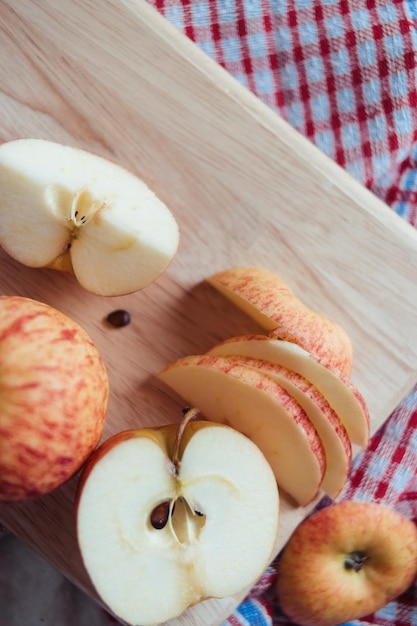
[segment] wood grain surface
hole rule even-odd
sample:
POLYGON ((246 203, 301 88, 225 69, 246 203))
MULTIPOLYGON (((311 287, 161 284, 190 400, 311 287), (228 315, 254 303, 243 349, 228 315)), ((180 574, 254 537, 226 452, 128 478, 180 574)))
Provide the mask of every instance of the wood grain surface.
MULTIPOLYGON (((339 321, 351 335, 355 352, 353 379, 369 404, 374 432, 417 379, 417 286, 417 233, 258 100, 145 3, 138 0, 2 0, 0 12, 0 142, 30 136, 72 144, 111 158, 137 173, 170 206, 181 227, 181 242, 178 254, 164 276, 142 292, 119 298, 101 298, 84 292, 71 277, 51 270, 34 270, 23 267, 0 252, 0 293, 25 295, 45 301, 76 319, 90 334, 102 354, 110 375, 111 397, 104 438, 124 428, 177 422, 182 406, 156 378, 163 366, 179 356, 202 353, 216 342, 236 334, 259 331, 257 327, 203 281, 212 273, 236 264, 263 265, 283 277, 306 304, 339 321), (133 323, 119 330, 105 323, 106 314, 119 307, 129 309, 133 323)), ((59 490, 32 503, 0 508, 0 521, 90 594, 95 596, 82 565, 75 538, 73 506, 77 477, 59 490)), ((206 601, 187 611, 170 625, 219 625, 240 601, 238 597, 206 601)), ((310 508, 300 509, 283 497, 277 552, 310 508)))

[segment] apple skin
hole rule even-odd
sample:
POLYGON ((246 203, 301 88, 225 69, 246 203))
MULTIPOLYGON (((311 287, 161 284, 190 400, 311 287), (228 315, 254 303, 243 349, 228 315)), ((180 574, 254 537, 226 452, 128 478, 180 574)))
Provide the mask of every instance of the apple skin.
POLYGON ((286 283, 271 271, 261 267, 231 267, 208 278, 209 283, 254 319, 274 338, 292 342, 300 346, 331 369, 350 376, 353 362, 353 353, 352 344, 346 331, 337 323, 303 304, 295 295, 286 283))
POLYGON ((21 296, 0 296, 0 503, 9 504, 35 498, 50 492, 65 482, 78 471, 100 440, 105 422, 109 393, 109 383, 106 369, 98 351, 88 334, 74 321, 49 305, 21 296))
POLYGON ((417 528, 413 521, 385 505, 370 502, 346 501, 331 505, 313 514, 298 526, 283 551, 278 565, 277 592, 279 603, 285 614, 300 626, 333 626, 374 613, 408 589, 417 576, 417 528), (347 556, 356 552, 363 554, 367 559, 358 571, 345 565, 347 556))

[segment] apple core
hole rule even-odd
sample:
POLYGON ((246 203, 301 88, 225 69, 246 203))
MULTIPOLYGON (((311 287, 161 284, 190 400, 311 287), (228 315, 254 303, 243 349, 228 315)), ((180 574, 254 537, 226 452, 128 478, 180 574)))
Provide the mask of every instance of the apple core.
POLYGON ((185 498, 181 497, 175 500, 166 500, 157 505, 152 511, 150 517, 150 522, 152 527, 157 530, 162 530, 168 524, 173 537, 180 543, 185 543, 198 535, 205 522, 205 515, 199 511, 194 510, 187 502, 185 498))

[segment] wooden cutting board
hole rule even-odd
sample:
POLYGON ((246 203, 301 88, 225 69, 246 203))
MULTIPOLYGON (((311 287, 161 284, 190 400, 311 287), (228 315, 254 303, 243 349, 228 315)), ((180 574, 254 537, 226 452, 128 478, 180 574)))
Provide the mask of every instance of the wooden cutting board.
MULTIPOLYGON (((162 367, 179 356, 202 352, 226 337, 259 329, 203 281, 214 272, 239 263, 269 267, 288 282, 305 303, 339 321, 351 335, 356 353, 353 380, 368 401, 374 432, 417 379, 417 287, 417 233, 253 96, 145 3, 138 0, 3 0, 0 17, 0 141, 31 136, 72 144, 114 159, 139 174, 172 209, 181 227, 181 245, 175 261, 158 281, 140 293, 118 298, 101 298, 84 292, 71 277, 48 270, 28 270, 0 252, 0 289, 2 294, 20 294, 43 300, 73 317, 87 329, 100 350, 108 368, 112 393, 104 438, 125 428, 178 421, 181 407, 155 377, 162 367), (119 307, 129 309, 133 323, 122 329, 111 329, 104 321, 106 314, 119 307)), ((80 560, 74 532, 73 502, 77 478, 54 493, 35 502, 0 509, 0 520, 83 589, 95 596, 80 560)), ((203 602, 169 624, 185 625, 220 624, 242 598, 203 602)), ((308 510, 295 507, 283 497, 279 550, 308 510)))

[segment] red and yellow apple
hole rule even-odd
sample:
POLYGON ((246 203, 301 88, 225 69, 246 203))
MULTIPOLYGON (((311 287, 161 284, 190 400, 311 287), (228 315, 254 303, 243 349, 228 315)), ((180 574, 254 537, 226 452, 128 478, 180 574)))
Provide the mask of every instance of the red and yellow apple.
POLYGON ((278 564, 277 593, 281 608, 290 619, 301 626, 333 626, 366 616, 376 611, 408 589, 417 576, 417 529, 414 522, 393 509, 377 503, 354 501, 346 501, 331 505, 313 514, 298 526, 283 551, 278 564))
POLYGON ((348 335, 339 324, 307 307, 296 297, 287 284, 276 275, 267 269, 258 267, 233 267, 209 277, 208 282, 237 306, 259 323, 261 327, 270 332, 270 336, 297 344, 329 368, 350 376, 353 362, 352 344, 348 335))
POLYGON ((102 444, 91 456, 82 473, 76 503, 76 523, 78 540, 83 561, 98 595, 111 612, 126 623, 145 626, 162 623, 179 615, 187 608, 204 599, 226 597, 246 590, 258 579, 273 556, 278 531, 279 497, 275 478, 264 456, 250 440, 230 427, 192 418, 198 412, 190 410, 180 423, 163 427, 124 431, 113 436, 102 444))
POLYGON ((0 186, 2 191, 0 203, 0 244, 8 254, 23 264, 32 267, 48 267, 72 273, 85 289, 99 295, 113 296, 126 294, 143 288, 157 278, 166 268, 176 253, 179 240, 178 226, 170 210, 147 186, 142 180, 115 163, 86 151, 44 140, 32 139, 21 139, 1 144, 0 149, 0 186))
POLYGON ((78 471, 99 442, 105 422, 109 391, 107 372, 97 349, 88 335, 76 322, 54 308, 32 299, 16 296, 0 296, 0 503, 12 503, 34 498, 50 492, 65 482, 78 471))

